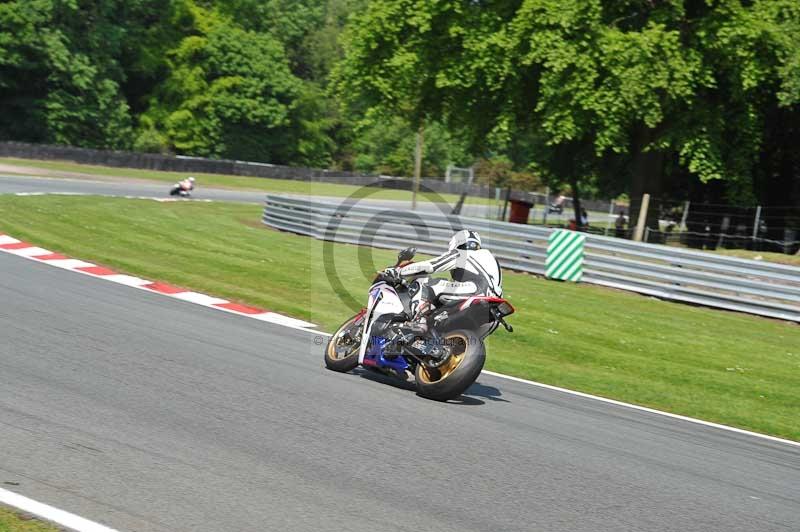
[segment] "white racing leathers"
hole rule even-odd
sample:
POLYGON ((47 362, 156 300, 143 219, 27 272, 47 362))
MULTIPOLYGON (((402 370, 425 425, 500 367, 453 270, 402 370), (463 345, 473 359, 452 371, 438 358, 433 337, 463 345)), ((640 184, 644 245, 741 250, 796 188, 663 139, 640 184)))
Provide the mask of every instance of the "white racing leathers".
POLYGON ((436 258, 408 265, 398 270, 401 276, 408 277, 447 271, 451 272, 452 281, 420 277, 416 280, 417 286, 412 286, 411 312, 415 315, 423 300, 434 305, 438 302, 445 303, 466 298, 473 295, 502 296, 502 275, 498 261, 490 251, 485 249, 473 250, 454 249, 436 258))

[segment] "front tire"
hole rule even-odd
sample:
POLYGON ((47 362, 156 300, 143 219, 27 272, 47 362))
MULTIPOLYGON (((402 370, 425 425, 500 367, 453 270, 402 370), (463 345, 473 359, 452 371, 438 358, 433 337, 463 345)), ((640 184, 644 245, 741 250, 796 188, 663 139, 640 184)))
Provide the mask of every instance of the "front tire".
POLYGON ((443 401, 457 398, 473 384, 478 377, 485 363, 485 347, 483 341, 472 332, 465 330, 456 330, 444 335, 445 343, 452 351, 448 359, 438 368, 428 368, 422 364, 418 364, 415 372, 417 391, 420 396, 434 400, 443 401))
POLYGON ((358 315, 351 318, 344 323, 329 340, 325 349, 324 358, 326 367, 334 371, 341 372, 348 372, 358 366, 359 351, 360 343, 355 341, 362 317, 358 315))

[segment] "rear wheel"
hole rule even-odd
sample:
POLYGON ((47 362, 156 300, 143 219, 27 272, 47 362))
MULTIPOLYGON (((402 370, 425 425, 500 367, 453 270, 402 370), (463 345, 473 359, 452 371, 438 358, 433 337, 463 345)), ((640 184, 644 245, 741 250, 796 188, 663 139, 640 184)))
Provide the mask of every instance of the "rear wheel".
POLYGON ((345 322, 329 340, 326 347, 324 357, 326 367, 334 371, 341 372, 346 372, 355 368, 358 364, 358 359, 360 343, 358 340, 359 336, 359 328, 361 325, 361 316, 357 315, 345 322))
POLYGON ((457 398, 475 382, 483 367, 485 360, 485 348, 482 340, 470 331, 464 330, 457 330, 444 335, 445 345, 450 351, 448 358, 439 367, 431 368, 422 363, 418 364, 415 372, 418 395, 428 398, 441 401, 457 398))

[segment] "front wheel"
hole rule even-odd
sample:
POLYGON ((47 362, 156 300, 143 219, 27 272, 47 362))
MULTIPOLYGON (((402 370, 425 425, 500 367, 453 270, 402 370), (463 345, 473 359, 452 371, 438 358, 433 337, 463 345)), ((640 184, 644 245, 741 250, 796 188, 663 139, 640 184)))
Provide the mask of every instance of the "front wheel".
POLYGON ((358 332, 361 325, 362 315, 357 315, 345 322, 328 341, 325 351, 324 358, 326 367, 334 371, 341 372, 346 372, 351 370, 358 366, 359 349, 360 345, 358 332))
POLYGON ((485 347, 483 341, 472 332, 465 330, 457 330, 444 335, 445 347, 451 351, 449 356, 443 364, 436 368, 430 368, 421 363, 417 365, 415 376, 416 380, 417 391, 420 396, 440 401, 444 401, 458 397, 475 382, 482 370, 485 360, 485 347))

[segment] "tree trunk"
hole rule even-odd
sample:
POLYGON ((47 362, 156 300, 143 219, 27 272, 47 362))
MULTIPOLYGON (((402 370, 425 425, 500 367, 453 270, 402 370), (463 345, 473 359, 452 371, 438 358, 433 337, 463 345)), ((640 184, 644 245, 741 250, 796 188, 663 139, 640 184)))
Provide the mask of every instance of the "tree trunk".
MULTIPOLYGON (((762 216, 767 226, 767 239, 782 240, 788 237, 793 239, 791 231, 800 232, 800 151, 796 150, 800 142, 800 111, 781 108, 774 108, 767 115, 765 129, 767 133, 761 151, 759 167, 759 177, 755 184, 760 204, 765 206, 762 216), (791 233, 785 233, 787 228, 791 233)), ((767 246, 763 249, 788 253, 794 250, 791 246, 767 246)))
POLYGON ((578 182, 578 178, 573 174, 570 180, 570 183, 572 190, 574 217, 576 224, 576 226, 580 228, 581 224, 581 209, 580 194, 578 182))
POLYGON ((657 230, 661 195, 663 190, 664 152, 658 151, 644 151, 649 144, 655 139, 656 131, 641 125, 635 140, 635 151, 631 167, 632 177, 630 200, 630 221, 637 220, 643 194, 647 193, 651 195, 650 207, 647 214, 646 227, 657 230))

